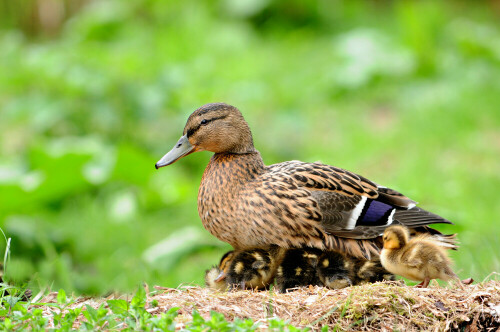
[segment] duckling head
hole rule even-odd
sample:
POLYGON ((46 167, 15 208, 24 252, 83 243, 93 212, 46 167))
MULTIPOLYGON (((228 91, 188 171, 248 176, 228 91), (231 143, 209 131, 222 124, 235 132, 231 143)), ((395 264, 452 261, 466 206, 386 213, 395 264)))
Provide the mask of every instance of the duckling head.
POLYGON ((409 240, 409 231, 406 227, 397 225, 389 227, 385 230, 383 236, 383 240, 384 244, 383 245, 384 249, 398 249, 406 245, 409 240))
POLYGON ((229 286, 227 282, 226 282, 225 278, 221 278, 222 271, 218 267, 214 266, 205 272, 205 280, 206 286, 215 290, 222 291, 228 290, 229 286))
POLYGON ((255 152, 252 135, 248 125, 241 113, 236 107, 223 103, 210 103, 202 106, 193 112, 188 119, 181 137, 174 147, 156 163, 155 167, 158 168, 169 165, 185 156, 198 151, 210 151, 216 153, 231 153, 238 154, 255 152))
POLYGON ((235 251, 229 251, 223 255, 220 261, 218 268, 219 272, 218 276, 214 278, 215 282, 220 282, 226 279, 227 273, 233 260, 235 256, 235 251))

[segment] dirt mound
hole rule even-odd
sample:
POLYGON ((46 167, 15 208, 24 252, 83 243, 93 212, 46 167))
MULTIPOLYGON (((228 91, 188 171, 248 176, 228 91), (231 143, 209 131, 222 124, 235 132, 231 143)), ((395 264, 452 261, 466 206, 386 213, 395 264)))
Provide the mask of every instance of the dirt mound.
MULTIPOLYGON (((382 282, 350 287, 338 290, 334 290, 321 287, 307 287, 283 294, 277 294, 271 291, 238 291, 226 293, 216 292, 206 288, 187 286, 182 286, 177 289, 159 287, 147 297, 146 310, 154 315, 158 315, 173 307, 180 307, 176 318, 177 328, 181 328, 192 319, 192 313, 195 308, 204 318, 210 317, 210 311, 220 312, 230 321, 236 318, 251 318, 256 322, 261 322, 260 327, 265 329, 269 318, 278 317, 295 326, 308 327, 318 331, 324 325, 342 330, 371 331, 384 331, 397 329, 408 331, 417 330, 450 331, 497 331, 500 327, 500 281, 492 281, 466 286, 464 290, 451 286, 444 288, 435 283, 428 288, 420 289, 406 286, 401 282, 382 282)), ((106 299, 82 299, 74 302, 70 307, 78 307, 88 304, 94 307, 100 306, 106 299)), ((41 302, 49 302, 53 300, 47 297, 41 302)))

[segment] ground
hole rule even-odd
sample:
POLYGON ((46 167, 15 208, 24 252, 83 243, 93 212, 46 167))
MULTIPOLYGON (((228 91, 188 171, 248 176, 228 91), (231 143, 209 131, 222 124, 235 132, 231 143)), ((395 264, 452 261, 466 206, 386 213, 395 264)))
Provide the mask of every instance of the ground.
MULTIPOLYGON (((322 287, 308 287, 284 294, 279 294, 269 291, 238 291, 226 293, 217 292, 196 286, 182 286, 178 288, 168 288, 157 286, 151 292, 146 286, 143 309, 154 318, 178 309, 170 322, 169 328, 192 330, 193 320, 211 320, 207 328, 214 328, 215 321, 223 317, 213 318, 213 311, 220 312, 229 323, 234 320, 251 318, 254 322, 247 325, 249 330, 260 329, 282 330, 283 325, 277 326, 272 318, 276 317, 295 327, 318 330, 326 326, 331 329, 368 331, 415 330, 454 331, 497 331, 500 327, 500 281, 492 280, 467 286, 462 290, 453 285, 442 287, 435 283, 425 290, 404 285, 403 281, 376 283, 350 287, 338 290, 333 290, 322 287)), ((117 313, 119 304, 132 303, 138 297, 113 295, 107 298, 77 298, 66 307, 65 311, 84 308, 83 312, 96 308, 95 315, 100 308, 109 312, 117 313)), ((45 317, 53 317, 61 310, 50 305, 62 301, 56 292, 39 299, 45 317)), ((81 327, 83 322, 94 319, 87 315, 81 314, 73 323, 74 328, 81 327)), ((117 326, 110 327, 105 322, 101 329, 119 329, 127 327, 126 319, 117 326)), ((58 326, 51 318, 47 327, 58 326)))

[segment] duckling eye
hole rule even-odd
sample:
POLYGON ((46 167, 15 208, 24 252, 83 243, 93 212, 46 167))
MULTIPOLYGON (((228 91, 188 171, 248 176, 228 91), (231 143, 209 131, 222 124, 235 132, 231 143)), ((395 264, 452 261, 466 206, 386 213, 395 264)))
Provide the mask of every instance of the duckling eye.
POLYGON ((205 119, 203 119, 200 124, 203 125, 207 124, 209 122, 205 119))

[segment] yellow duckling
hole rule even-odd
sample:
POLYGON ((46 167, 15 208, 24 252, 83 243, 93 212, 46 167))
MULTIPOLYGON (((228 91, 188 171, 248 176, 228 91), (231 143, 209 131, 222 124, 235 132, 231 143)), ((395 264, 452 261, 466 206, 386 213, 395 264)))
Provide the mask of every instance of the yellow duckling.
POLYGON ((422 282, 416 286, 427 287, 431 279, 440 279, 446 281, 453 279, 459 281, 459 285, 463 288, 462 284, 451 268, 451 261, 448 256, 445 247, 441 245, 437 242, 424 236, 420 236, 410 239, 410 232, 405 226, 391 226, 384 231, 383 238, 383 248, 380 255, 380 259, 384 268, 390 272, 404 277, 408 279, 422 282))
POLYGON ((417 207, 415 202, 397 191, 377 184, 361 176, 343 169, 325 164, 289 161, 271 165, 265 165, 259 152, 255 149, 249 125, 236 107, 222 103, 212 103, 200 107, 189 116, 181 137, 171 150, 155 164, 156 168, 167 166, 196 151, 209 151, 214 153, 203 175, 198 194, 198 212, 204 227, 217 238, 238 250, 265 248, 274 245, 284 248, 297 248, 310 247, 322 250, 336 250, 353 256, 370 258, 371 254, 378 256, 380 249, 379 237, 388 226, 400 224, 414 228, 436 223, 452 223, 446 219, 417 207))

